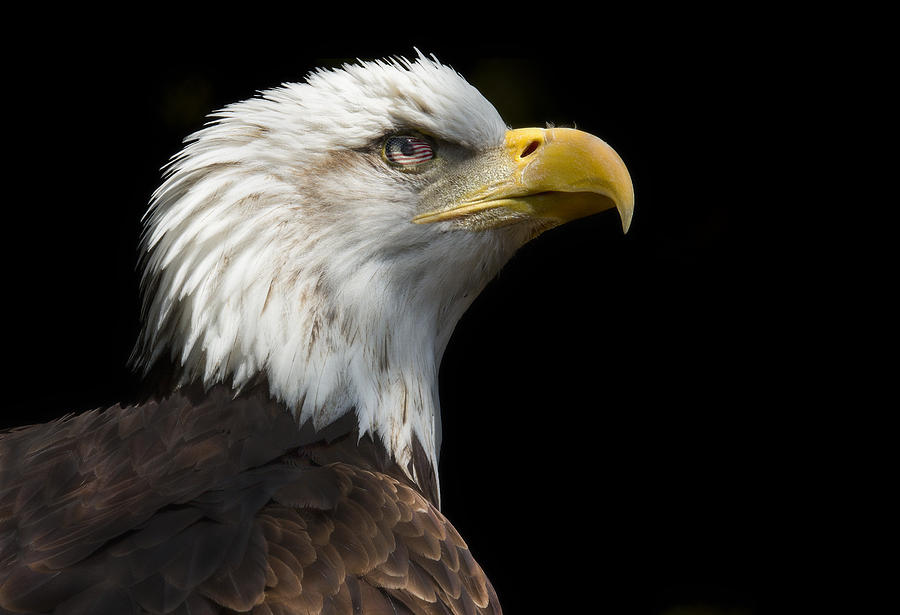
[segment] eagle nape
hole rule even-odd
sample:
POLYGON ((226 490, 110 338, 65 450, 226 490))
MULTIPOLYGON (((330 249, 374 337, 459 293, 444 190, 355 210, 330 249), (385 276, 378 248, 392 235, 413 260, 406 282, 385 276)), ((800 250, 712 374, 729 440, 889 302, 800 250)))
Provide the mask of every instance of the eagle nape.
POLYGON ((616 152, 600 138, 570 128, 509 129, 494 107, 456 71, 421 54, 413 60, 364 61, 312 72, 303 83, 288 83, 219 110, 173 157, 151 201, 139 247, 143 320, 131 361, 151 391, 141 400, 0 432, 0 611, 18 613, 301 614, 501 613, 499 596, 467 544, 442 511, 438 461, 442 437, 437 373, 450 336, 466 309, 520 247, 543 231, 572 220, 616 207, 626 233, 632 220, 634 193, 628 170, 616 152))

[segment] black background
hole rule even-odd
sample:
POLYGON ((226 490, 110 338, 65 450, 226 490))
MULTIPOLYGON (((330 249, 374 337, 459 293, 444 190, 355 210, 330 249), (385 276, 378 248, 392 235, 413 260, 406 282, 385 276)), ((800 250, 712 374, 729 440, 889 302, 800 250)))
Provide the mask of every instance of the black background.
POLYGON ((72 14, 20 21, 25 42, 8 53, 4 101, 8 188, 4 240, 7 378, 3 426, 34 422, 127 399, 137 384, 125 365, 139 325, 136 256, 140 220, 166 161, 215 108, 346 59, 414 54, 414 46, 459 70, 492 101, 511 126, 574 125, 608 140, 629 166, 636 190, 636 215, 627 236, 612 211, 553 230, 522 249, 461 321, 444 359, 441 374, 444 439, 441 466, 444 508, 491 577, 508 613, 757 613, 790 610, 787 595, 803 585, 811 522, 802 503, 818 472, 805 447, 810 406, 801 382, 816 324, 801 298, 817 274, 805 235, 789 230, 791 170, 773 152, 791 150, 795 134, 784 130, 785 117, 795 113, 788 94, 800 75, 785 69, 775 17, 679 10, 617 14, 601 6, 580 10, 563 5, 502 15, 468 9, 428 16, 406 5, 403 19, 393 19, 400 6, 383 6, 388 19, 348 23, 350 8, 312 15, 299 6, 280 13, 251 7, 228 23, 204 16, 135 10, 133 15, 72 14))

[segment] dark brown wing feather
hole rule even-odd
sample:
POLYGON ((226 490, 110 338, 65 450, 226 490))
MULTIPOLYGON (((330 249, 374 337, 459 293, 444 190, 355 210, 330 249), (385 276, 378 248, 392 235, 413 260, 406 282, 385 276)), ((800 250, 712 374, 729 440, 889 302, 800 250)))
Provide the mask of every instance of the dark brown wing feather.
POLYGON ((0 612, 115 613, 175 613, 183 615, 241 612, 259 614, 500 613, 496 594, 464 542, 433 503, 433 486, 428 480, 425 496, 369 437, 359 438, 350 420, 319 433, 297 428, 290 414, 261 395, 250 394, 235 398, 223 387, 203 395, 179 394, 137 406, 90 412, 46 424, 10 430, 0 435, 0 612))

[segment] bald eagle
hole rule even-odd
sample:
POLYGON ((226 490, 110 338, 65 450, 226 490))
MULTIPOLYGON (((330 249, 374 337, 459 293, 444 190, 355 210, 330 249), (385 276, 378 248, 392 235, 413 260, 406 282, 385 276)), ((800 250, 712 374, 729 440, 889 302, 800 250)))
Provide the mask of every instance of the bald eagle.
POLYGON ((635 200, 629 173, 619 156, 600 138, 568 128, 509 129, 491 104, 454 70, 421 53, 413 60, 365 61, 313 72, 301 83, 288 83, 222 109, 172 159, 150 205, 140 246, 143 322, 131 362, 152 386, 140 403, 97 410, 0 433, 0 611, 17 613, 317 613, 500 613, 497 594, 460 535, 440 511, 438 368, 452 331, 465 310, 519 247, 546 230, 577 218, 616 207, 627 232, 635 200))

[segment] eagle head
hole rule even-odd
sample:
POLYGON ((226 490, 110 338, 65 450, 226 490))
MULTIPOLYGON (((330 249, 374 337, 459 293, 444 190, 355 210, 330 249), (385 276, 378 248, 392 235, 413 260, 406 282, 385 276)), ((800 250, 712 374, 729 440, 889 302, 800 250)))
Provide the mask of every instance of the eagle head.
POLYGON ((228 382, 237 392, 251 383, 266 382, 272 397, 282 402, 299 420, 321 429, 352 410, 357 415, 360 431, 379 439, 404 468, 417 441, 436 471, 441 432, 437 380, 440 361, 456 322, 482 289, 519 247, 545 230, 569 220, 616 207, 627 231, 635 199, 629 174, 619 156, 599 138, 568 128, 509 130, 493 106, 454 70, 420 54, 416 59, 363 62, 311 73, 303 83, 288 83, 222 109, 173 158, 147 212, 141 247, 143 325, 132 361, 145 372, 162 360, 176 368, 176 384, 228 382))

